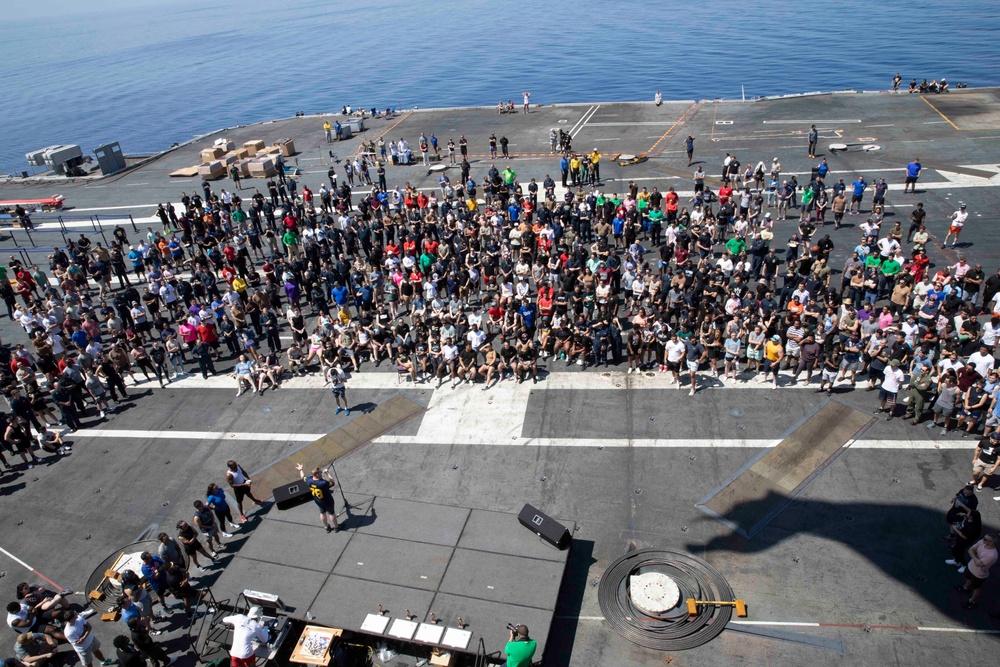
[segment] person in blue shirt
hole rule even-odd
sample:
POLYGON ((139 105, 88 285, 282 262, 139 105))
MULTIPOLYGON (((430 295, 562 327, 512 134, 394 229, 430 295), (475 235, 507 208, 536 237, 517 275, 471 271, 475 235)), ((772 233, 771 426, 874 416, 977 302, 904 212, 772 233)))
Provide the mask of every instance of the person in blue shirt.
POLYGON ((614 245, 616 248, 623 244, 624 220, 621 216, 616 216, 612 221, 612 230, 614 241, 614 245))
POLYGON ((166 573, 167 567, 165 561, 161 558, 148 552, 142 552, 140 558, 142 562, 141 573, 148 583, 150 587, 157 597, 161 605, 165 608, 166 606, 165 596, 168 591, 166 573))
POLYGON ((142 280, 144 279, 144 267, 142 253, 141 251, 136 250, 134 246, 129 246, 130 250, 128 257, 132 264, 133 269, 137 277, 137 279, 142 280))
POLYGON ((919 158, 915 158, 906 166, 906 176, 904 186, 904 193, 910 192, 915 194, 915 188, 922 166, 919 161, 919 158))
POLYGON ((817 175, 825 179, 825 178, 829 171, 829 166, 826 159, 823 158, 817 168, 817 175))
POLYGON ((519 222, 519 218, 521 209, 516 202, 512 202, 508 208, 508 212, 510 221, 515 224, 519 222))
POLYGON ((569 173, 569 159, 564 155, 560 161, 560 165, 562 180, 562 185, 564 188, 567 187, 567 181, 569 173))
POLYGON ((530 335, 533 335, 537 313, 535 303, 531 301, 527 301, 518 309, 518 314, 522 327, 529 331, 530 335))
POLYGON ((864 193, 868 185, 863 176, 859 176, 852 184, 852 198, 848 213, 861 213, 861 204, 864 193), (857 205, 857 211, 855 211, 855 205, 857 205))
POLYGON ((346 306, 348 303, 349 292, 347 287, 340 283, 339 283, 333 287, 331 291, 331 296, 336 304, 339 306, 346 306))

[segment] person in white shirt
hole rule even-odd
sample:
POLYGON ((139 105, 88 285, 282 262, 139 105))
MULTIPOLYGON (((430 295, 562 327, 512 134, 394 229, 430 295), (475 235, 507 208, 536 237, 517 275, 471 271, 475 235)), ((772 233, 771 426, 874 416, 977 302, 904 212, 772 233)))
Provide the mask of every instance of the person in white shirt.
POLYGON ((232 626, 233 630, 232 645, 230 651, 233 667, 253 667, 256 663, 254 642, 261 644, 266 644, 269 638, 267 628, 258 621, 262 615, 262 610, 255 606, 250 609, 247 615, 237 614, 223 618, 221 623, 232 626))
POLYGON ((467 339, 473 350, 478 352, 481 347, 485 342, 487 337, 485 333, 480 329, 478 324, 473 324, 471 329, 467 334, 467 339))
POLYGON ((897 359, 891 359, 887 368, 885 369, 883 379, 879 392, 879 405, 875 412, 877 414, 881 412, 887 411, 886 421, 892 420, 894 416, 893 412, 895 408, 897 395, 900 387, 905 377, 904 373, 899 367, 901 362, 897 359))
POLYGON ((959 210, 954 212, 950 217, 951 222, 949 230, 942 244, 942 248, 946 247, 949 239, 953 236, 952 247, 954 247, 968 218, 968 214, 965 204, 961 204, 959 210))
POLYGON ((978 351, 969 356, 968 363, 974 365, 977 371, 981 377, 986 378, 990 370, 995 367, 996 361, 986 345, 981 345, 978 351))
POLYGON ((106 658, 100 649, 101 644, 93 634, 91 625, 74 610, 66 611, 64 631, 65 637, 79 657, 80 661, 84 667, 91 667, 93 663, 93 658, 97 657, 101 665, 111 665, 116 661, 106 658))
POLYGON ((680 383, 679 369, 681 362, 685 356, 686 348, 683 342, 679 339, 676 332, 672 332, 670 339, 665 345, 666 361, 667 370, 672 373, 671 384, 680 383))

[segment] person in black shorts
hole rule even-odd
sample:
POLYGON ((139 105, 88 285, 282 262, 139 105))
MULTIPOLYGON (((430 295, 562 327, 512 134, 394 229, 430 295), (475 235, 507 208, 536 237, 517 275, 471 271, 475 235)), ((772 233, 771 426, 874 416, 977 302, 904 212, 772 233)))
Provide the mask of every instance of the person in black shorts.
POLYGON ((295 464, 301 478, 309 487, 314 501, 319 508, 321 520, 327 532, 339 532, 340 528, 337 519, 337 514, 332 491, 334 484, 328 469, 322 469, 317 466, 312 471, 310 477, 305 475, 302 464, 295 464))
POLYGON ((243 509, 243 500, 248 497, 256 506, 261 506, 262 502, 253 495, 252 490, 252 481, 240 465, 235 460, 229 460, 227 463, 226 479, 233 490, 240 516, 241 522, 246 522, 247 518, 243 509))
POLYGON ((178 532, 178 539, 190 561, 200 571, 206 570, 199 563, 197 555, 200 553, 214 563, 216 556, 208 552, 198 538, 198 534, 197 530, 185 521, 181 519, 176 525, 178 532))

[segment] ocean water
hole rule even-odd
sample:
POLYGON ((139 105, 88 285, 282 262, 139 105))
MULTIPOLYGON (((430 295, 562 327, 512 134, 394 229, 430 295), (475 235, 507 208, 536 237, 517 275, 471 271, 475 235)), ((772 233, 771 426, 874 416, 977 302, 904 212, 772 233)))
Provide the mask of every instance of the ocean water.
POLYGON ((0 16, 0 42, 5 46, 0 72, 0 172, 20 172, 25 167, 24 153, 58 143, 80 144, 87 155, 98 144, 118 140, 127 154, 155 151, 222 127, 305 113, 339 110, 345 103, 368 108, 491 105, 531 90, 533 104, 650 99, 658 88, 666 99, 739 98, 743 86, 748 97, 845 88, 884 89, 898 70, 904 78, 968 81, 970 86, 1000 85, 1000 3, 996 0, 798 3, 787 0, 752 0, 742 3, 695 3, 677 0, 513 2, 504 0, 330 1, 209 0, 12 22, 0 16))

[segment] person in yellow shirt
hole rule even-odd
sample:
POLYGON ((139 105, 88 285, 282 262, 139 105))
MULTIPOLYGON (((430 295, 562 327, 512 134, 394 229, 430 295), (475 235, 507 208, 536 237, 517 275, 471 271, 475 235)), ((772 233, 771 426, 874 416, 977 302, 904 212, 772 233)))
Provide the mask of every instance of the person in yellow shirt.
POLYGON ((328 120, 324 122, 323 127, 327 143, 332 143, 332 126, 328 120))
POLYGON ((570 163, 571 185, 578 185, 580 181, 581 169, 581 158, 577 155, 575 155, 571 158, 570 163))
POLYGON ((603 155, 597 151, 599 150, 595 147, 589 156, 589 159, 592 166, 592 170, 597 182, 601 180, 600 176, 599 161, 602 156, 603 155))
POLYGON ((784 350, 782 345, 780 336, 775 335, 765 344, 764 355, 764 375, 761 381, 766 383, 768 375, 773 373, 773 389, 778 388, 778 374, 780 363, 784 356, 784 350))
POLYGON ((247 281, 238 276, 233 279, 232 286, 234 290, 244 304, 246 301, 246 291, 248 287, 247 281))

